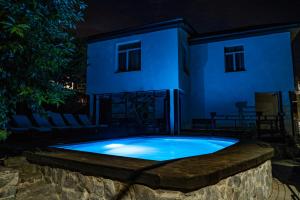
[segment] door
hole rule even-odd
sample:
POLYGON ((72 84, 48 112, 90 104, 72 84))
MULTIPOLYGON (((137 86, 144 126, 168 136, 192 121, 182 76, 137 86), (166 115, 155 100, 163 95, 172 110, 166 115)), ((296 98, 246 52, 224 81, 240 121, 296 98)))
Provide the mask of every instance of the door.
POLYGON ((280 95, 277 93, 256 93, 255 96, 256 112, 261 112, 263 116, 264 115, 278 115, 278 112, 281 110, 279 109, 280 103, 279 105, 280 99, 280 95))

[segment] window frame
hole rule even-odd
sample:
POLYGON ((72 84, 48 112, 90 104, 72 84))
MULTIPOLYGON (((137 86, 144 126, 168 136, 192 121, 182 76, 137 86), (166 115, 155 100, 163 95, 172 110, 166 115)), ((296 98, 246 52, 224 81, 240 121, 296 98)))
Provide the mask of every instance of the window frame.
POLYGON ((246 71, 245 62, 245 50, 244 45, 237 45, 233 46, 225 46, 224 49, 224 65, 225 71, 226 73, 233 72, 239 72, 246 71), (228 65, 228 59, 231 55, 231 59, 232 65, 231 70, 227 70, 231 68, 228 65), (241 55, 240 63, 239 67, 237 64, 238 56, 236 55, 241 55))
POLYGON ((119 43, 116 44, 115 54, 116 66, 116 71, 115 73, 131 72, 136 71, 141 71, 141 69, 142 61, 141 63, 142 57, 142 44, 141 40, 132 40, 134 41, 130 41, 119 43), (140 51, 139 62, 139 68, 137 69, 130 69, 129 64, 129 54, 131 51, 135 51, 138 50, 140 51), (120 70, 119 58, 119 54, 122 53, 126 53, 125 59, 126 57, 126 63, 125 70, 120 70), (120 46, 130 45, 133 44, 137 44, 135 43, 139 43, 139 47, 133 48, 124 49, 120 50, 120 46))

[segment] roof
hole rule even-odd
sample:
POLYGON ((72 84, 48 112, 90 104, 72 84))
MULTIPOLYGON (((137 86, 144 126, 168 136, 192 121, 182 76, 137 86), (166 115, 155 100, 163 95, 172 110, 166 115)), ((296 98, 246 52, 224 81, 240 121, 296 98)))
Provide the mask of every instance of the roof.
POLYGON ((233 29, 215 32, 200 34, 183 18, 177 18, 148 24, 140 26, 132 27, 115 31, 93 35, 86 38, 87 42, 90 43, 106 40, 127 36, 139 34, 161 30, 173 28, 182 28, 187 31, 190 35, 190 39, 189 41, 191 45, 195 44, 212 42, 225 40, 228 39, 233 39, 245 37, 275 33, 289 31, 291 31, 300 27, 300 22, 280 24, 269 24, 263 25, 242 27, 237 29, 233 29))
POLYGON ((86 39, 88 43, 92 43, 94 42, 112 39, 127 36, 144 33, 173 28, 182 28, 192 35, 196 34, 196 31, 185 19, 181 18, 174 18, 176 19, 172 19, 159 22, 152 23, 140 26, 128 28, 110 32, 97 34, 96 35, 88 36, 86 39))
POLYGON ((233 29, 216 32, 212 32, 203 34, 197 34, 192 37, 189 42, 193 45, 194 44, 205 43, 219 41, 231 39, 235 39, 240 38, 252 36, 262 35, 282 32, 291 31, 295 29, 300 28, 300 23, 287 23, 283 24, 271 24, 255 26, 242 27, 237 29, 233 29))

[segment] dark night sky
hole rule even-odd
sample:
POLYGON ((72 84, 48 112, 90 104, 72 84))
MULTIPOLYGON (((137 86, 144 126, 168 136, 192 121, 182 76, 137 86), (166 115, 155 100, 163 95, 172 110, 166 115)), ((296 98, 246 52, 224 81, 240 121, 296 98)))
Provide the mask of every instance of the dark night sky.
POLYGON ((88 5, 86 13, 86 22, 79 24, 79 35, 83 36, 112 31, 124 28, 142 25, 153 22, 161 21, 176 17, 184 17, 200 33, 204 33, 258 25, 279 23, 300 22, 300 0, 221 0, 134 0, 86 0, 88 5))

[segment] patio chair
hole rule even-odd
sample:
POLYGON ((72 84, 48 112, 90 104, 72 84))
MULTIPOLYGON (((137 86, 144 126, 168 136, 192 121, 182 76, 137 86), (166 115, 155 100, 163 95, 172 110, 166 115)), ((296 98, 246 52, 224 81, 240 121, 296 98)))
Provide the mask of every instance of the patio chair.
POLYGON ((106 127, 108 126, 103 124, 101 125, 93 125, 89 118, 86 114, 79 114, 78 117, 81 123, 86 126, 91 126, 99 128, 102 127, 106 127))
POLYGON ((91 121, 90 120, 87 115, 83 114, 79 114, 78 117, 82 124, 86 126, 95 126, 97 125, 93 125, 91 121))
POLYGON ((64 114, 64 117, 69 124, 73 127, 73 126, 75 127, 82 128, 80 129, 85 130, 89 132, 90 133, 98 133, 99 129, 98 128, 100 127, 90 124, 78 123, 78 122, 74 116, 75 115, 69 114, 64 114))
POLYGON ((39 127, 45 127, 52 128, 55 132, 60 131, 66 131, 70 129, 70 127, 66 126, 58 126, 60 127, 52 126, 51 124, 45 117, 40 114, 36 113, 32 114, 33 118, 39 127))
POLYGON ((52 129, 51 127, 35 127, 28 118, 27 116, 23 115, 15 115, 13 116, 12 117, 13 121, 14 121, 17 126, 18 127, 12 127, 10 128, 12 132, 29 132, 33 131, 34 132, 45 133, 49 133, 53 130, 52 129))
POLYGON ((61 115, 62 114, 52 112, 48 112, 48 114, 54 126, 58 128, 69 129, 69 130, 73 129, 77 129, 74 127, 68 126, 65 122, 61 115))
POLYGON ((82 128, 88 128, 88 126, 84 126, 80 125, 73 115, 71 114, 63 114, 63 117, 66 119, 67 123, 73 127, 82 128))
POLYGON ((26 133, 30 131, 30 129, 28 128, 14 127, 9 126, 8 129, 10 131, 13 133, 18 133, 16 134, 22 133, 26 133))

